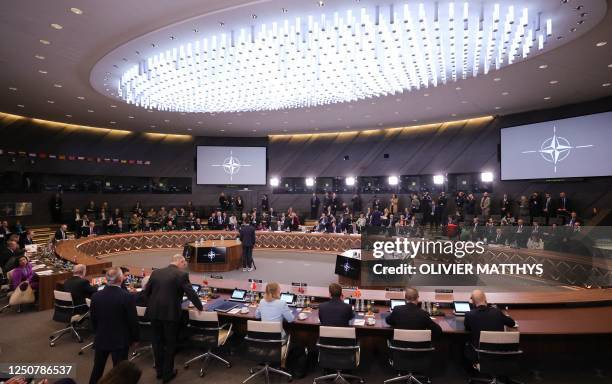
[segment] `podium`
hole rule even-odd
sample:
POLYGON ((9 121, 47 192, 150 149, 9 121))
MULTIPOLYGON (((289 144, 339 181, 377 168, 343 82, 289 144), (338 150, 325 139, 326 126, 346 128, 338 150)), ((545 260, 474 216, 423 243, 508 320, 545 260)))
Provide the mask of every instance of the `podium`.
POLYGON ((186 244, 184 253, 189 255, 189 270, 196 272, 225 272, 237 269, 241 267, 242 249, 242 245, 234 240, 208 240, 197 244, 197 247, 195 242, 191 242, 186 244))

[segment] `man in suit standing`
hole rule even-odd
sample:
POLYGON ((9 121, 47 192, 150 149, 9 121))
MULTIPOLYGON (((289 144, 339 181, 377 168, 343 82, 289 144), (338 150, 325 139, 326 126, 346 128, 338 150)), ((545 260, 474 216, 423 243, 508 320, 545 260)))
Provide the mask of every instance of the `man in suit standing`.
POLYGON ((110 353, 114 367, 121 361, 127 360, 129 347, 139 339, 139 332, 137 315, 134 297, 120 287, 123 281, 123 275, 120 267, 112 267, 106 273, 107 285, 104 290, 95 294, 92 298, 90 313, 92 326, 95 332, 94 345, 95 354, 93 367, 89 383, 96 384, 103 374, 107 359, 110 353))
POLYGON ((545 225, 549 225, 549 220, 555 213, 553 205, 553 202, 551 194, 547 192, 546 194, 545 192, 545 198, 542 209, 542 212, 545 218, 545 225))
POLYGON ((485 221, 489 219, 490 214, 491 200, 489 196, 488 192, 484 192, 480 202, 481 213, 485 221))
POLYGON ((385 320, 392 327, 400 329, 419 330, 429 329, 432 333, 432 337, 437 337, 442 334, 442 330, 440 326, 431 319, 430 315, 418 306, 418 301, 419 297, 418 290, 414 288, 406 288, 405 293, 406 304, 404 305, 396 306, 385 320))
MULTIPOLYGON (((83 264, 78 264, 73 267, 73 276, 67 279, 64 283, 64 291, 71 293, 74 305, 85 305, 85 298, 91 298, 93 294, 97 292, 97 286, 92 286, 89 280, 85 279, 86 273, 86 266, 83 264)), ((83 306, 84 313, 88 309, 83 306)))
POLYGON ((177 254, 172 257, 171 264, 167 267, 153 271, 145 288, 145 295, 148 305, 145 315, 151 322, 153 333, 153 340, 152 344, 154 353, 156 371, 158 379, 162 379, 164 383, 170 382, 176 376, 177 372, 174 368, 174 360, 178 335, 181 323, 182 306, 181 308, 183 294, 189 299, 200 312, 204 309, 197 294, 193 289, 187 272, 183 271, 187 266, 185 258, 181 254, 177 254))
POLYGON ((561 217, 563 221, 562 222, 563 225, 565 225, 571 211, 569 200, 566 196, 565 192, 560 192, 559 199, 557 206, 557 215, 561 217))
POLYGON ((503 197, 500 203, 500 214, 503 218, 508 212, 512 213, 512 203, 507 194, 503 194, 503 197))
POLYGON ((322 326, 348 327, 351 319, 353 319, 354 315, 351 305, 347 304, 343 302, 342 288, 338 283, 333 283, 329 285, 330 300, 319 305, 319 318, 322 326))
POLYGON ((255 227, 251 225, 248 220, 244 221, 240 227, 238 237, 242 244, 242 252, 243 272, 248 270, 249 272, 253 270, 253 255, 252 257, 253 250, 256 240, 255 227))
POLYGON ((316 219, 318 215, 318 212, 320 204, 320 200, 316 194, 317 193, 313 193, 311 198, 310 201, 310 208, 311 206, 310 213, 310 218, 312 219, 316 219))

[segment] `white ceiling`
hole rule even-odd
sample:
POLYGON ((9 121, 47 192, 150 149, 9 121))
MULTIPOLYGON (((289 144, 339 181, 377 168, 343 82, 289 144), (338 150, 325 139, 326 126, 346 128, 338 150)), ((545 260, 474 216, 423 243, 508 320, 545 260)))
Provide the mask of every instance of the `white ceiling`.
MULTIPOLYGON (((318 8, 318 0, 276 0, 248 2, 244 0, 187 0, 175 1, 149 0, 145 2, 106 0, 69 1, 9 0, 0 5, 0 111, 20 115, 74 124, 150 132, 208 135, 262 136, 272 134, 353 130, 410 125, 494 114, 505 114, 553 107, 612 95, 612 86, 602 86, 612 82, 612 0, 568 0, 565 5, 558 0, 542 0, 559 4, 555 7, 566 16, 553 23, 553 39, 546 52, 525 61, 516 63, 485 75, 427 89, 350 103, 336 104, 314 108, 261 112, 225 113, 187 113, 148 111, 102 94, 94 89, 96 71, 110 71, 112 76, 120 75, 122 66, 132 65, 139 60, 136 54, 113 55, 137 42, 168 39, 188 29, 194 34, 253 22, 252 14, 258 14, 258 20, 278 14, 282 20, 282 8, 298 13, 318 8), (71 6, 83 10, 82 16, 70 12, 71 6), (52 22, 64 27, 60 30, 51 28, 52 22), (576 24, 585 12, 584 24, 576 24), (114 56, 118 69, 110 65, 114 56), (41 38, 52 43, 48 45, 40 43, 41 38), (598 48, 597 42, 609 42, 598 48), (44 60, 36 59, 36 55, 44 56, 44 60)), ((357 0, 326 0, 326 8, 351 6, 357 0)), ((359 7, 370 0, 361 0, 359 7)))

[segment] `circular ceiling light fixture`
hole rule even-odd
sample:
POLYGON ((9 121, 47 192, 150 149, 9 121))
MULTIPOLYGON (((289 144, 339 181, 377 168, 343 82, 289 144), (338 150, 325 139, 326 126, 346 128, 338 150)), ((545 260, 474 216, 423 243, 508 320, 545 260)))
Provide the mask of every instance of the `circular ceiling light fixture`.
MULTIPOLYGON (((463 2, 424 0, 420 2, 399 2, 383 5, 362 1, 347 10, 346 4, 304 5, 279 18, 277 7, 274 13, 253 6, 245 13, 248 20, 233 18, 230 10, 226 20, 234 20, 222 29, 204 21, 217 20, 219 15, 205 15, 169 26, 127 43, 109 53, 95 65, 91 75, 92 86, 111 98, 110 92, 117 91, 117 97, 139 107, 161 111, 203 113, 270 111, 293 108, 307 108, 423 90, 485 75, 565 43, 557 41, 553 32, 564 28, 576 14, 553 7, 546 1, 523 2, 516 0, 501 0, 495 3, 470 0, 463 2), (187 22, 191 33, 195 21, 211 26, 196 40, 192 34, 180 33, 187 22), (136 50, 142 53, 125 63, 122 59, 136 50), (177 36, 176 40, 160 39, 170 33, 177 36), (102 80, 109 69, 113 73, 107 81, 102 80), (150 41, 164 41, 153 48, 150 41), (248 16, 258 14, 256 21, 248 16), (104 81, 114 87, 103 86, 104 81)), ((590 28, 571 36, 576 38, 590 28)), ((598 0, 585 0, 590 4, 598 0)))

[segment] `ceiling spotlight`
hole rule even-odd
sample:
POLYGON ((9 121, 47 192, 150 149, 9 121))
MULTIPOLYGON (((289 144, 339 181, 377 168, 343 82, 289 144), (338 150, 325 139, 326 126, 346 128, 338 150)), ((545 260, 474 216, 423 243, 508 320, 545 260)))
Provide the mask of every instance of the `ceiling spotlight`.
POLYGON ((17 91, 17 88, 15 87, 9 87, 8 89, 12 91, 17 91))
POLYGON ((116 121, 110 121, 110 124, 116 124, 116 121))
POLYGON ((495 110, 499 110, 502 108, 499 106, 494 107, 495 110))
POLYGON ((611 83, 603 83, 602 85, 603 87, 607 87, 611 86, 611 83))
POLYGON ((52 104, 54 104, 54 101, 52 100, 47 100, 47 103, 52 104))
POLYGON ((544 69, 548 68, 548 65, 546 64, 542 64, 544 65, 540 65, 539 68, 540 69, 544 69))
POLYGON ((72 116, 71 114, 66 114, 65 116, 69 118, 73 117, 72 116))
POLYGON ((395 186, 399 184, 399 178, 396 176, 389 176, 388 179, 388 184, 391 186, 395 186))
POLYGON ((494 178, 494 176, 492 172, 485 172, 481 173, 481 181, 484 182, 493 182, 494 178))
POLYGON ((128 116, 129 119, 134 119, 134 116, 128 116))
POLYGON ((276 187, 278 186, 280 182, 278 178, 276 177, 272 177, 270 180, 270 184, 272 187, 276 187))
POLYGON ((346 185, 349 186, 354 186, 356 182, 356 181, 355 177, 349 176, 350 177, 346 177, 345 182, 346 185))
POLYGON ((51 43, 50 41, 43 39, 41 39, 38 41, 44 45, 50 45, 51 43))
POLYGON ((549 84, 553 85, 558 84, 558 81, 556 80, 552 80, 548 82, 550 83, 549 84))
POLYGON ((111 108, 117 108, 117 106, 115 105, 110 105, 111 108))
POLYGON ((612 63, 610 64, 608 64, 608 68, 612 68, 612 63))
POLYGON ((549 96, 545 97, 544 96, 544 100, 549 100, 552 98, 549 96))
POLYGON ((289 12, 288 11, 288 9, 286 8, 282 8, 282 12, 285 13, 289 12))
POLYGON ((81 9, 73 7, 74 8, 70 8, 70 11, 75 14, 78 15, 82 15, 83 13, 83 11, 81 9))
POLYGON ((60 84, 54 84, 53 86, 57 88, 62 88, 62 85, 60 84))
POLYGON ((59 30, 63 29, 63 26, 59 24, 55 23, 49 25, 54 29, 59 30))
POLYGON ((601 41, 597 43, 596 42, 596 47, 602 47, 606 45, 607 43, 607 41, 601 41))
POLYGON ((497 77, 492 80, 496 82, 497 82, 501 81, 501 78, 497 77))
POLYGON ((26 107, 22 104, 17 104, 17 107, 22 108, 26 107))
POLYGON ((77 96, 76 98, 80 100, 84 100, 86 98, 82 96, 77 96))
POLYGON ((95 111, 91 109, 88 109, 87 112, 92 113, 95 111))
POLYGON ((440 185, 444 184, 444 176, 440 174, 438 174, 433 176, 433 183, 436 185, 440 185))
POLYGON ((38 54, 34 56, 36 59, 43 60, 45 59, 45 56, 39 55, 38 54))
POLYGON ((325 5, 325 2, 321 0, 319 2, 318 0, 318 4, 321 8, 322 7, 325 5))
POLYGON ((506 91, 502 92, 503 97, 504 96, 506 96, 510 93, 506 91))
POLYGON ((308 187, 312 187, 314 184, 314 178, 310 177, 309 177, 305 179, 305 185, 308 187))
POLYGON ((257 19, 257 15, 255 14, 253 14, 251 15, 252 19, 257 19))
POLYGON ((39 73, 43 74, 47 74, 48 72, 45 70, 38 70, 39 73))

